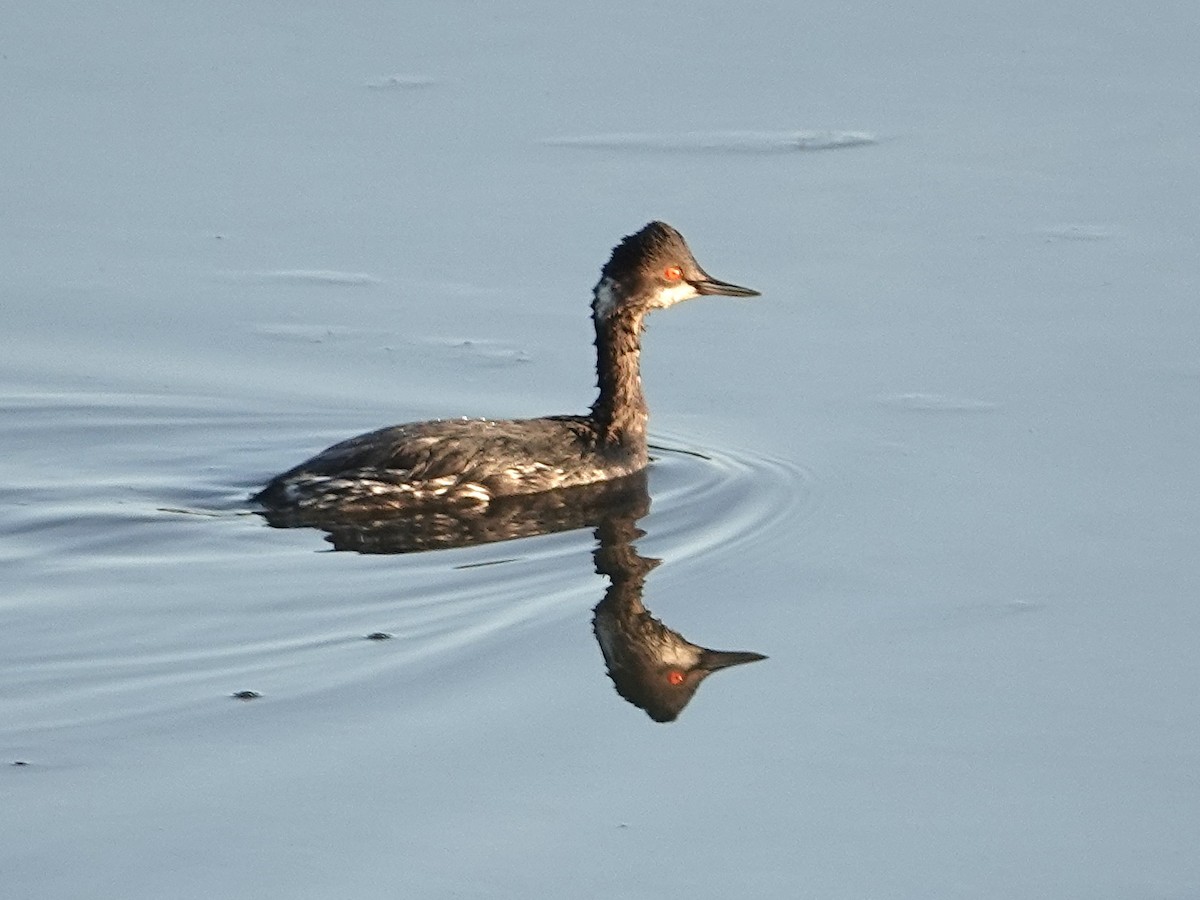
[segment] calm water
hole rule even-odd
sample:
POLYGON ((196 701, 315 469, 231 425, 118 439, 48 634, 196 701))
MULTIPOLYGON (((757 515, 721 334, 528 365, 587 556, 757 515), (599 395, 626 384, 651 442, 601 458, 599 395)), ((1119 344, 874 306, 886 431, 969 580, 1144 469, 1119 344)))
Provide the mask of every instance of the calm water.
POLYGON ((1183 3, 1150 21, 1122 7, 1001 5, 967 15, 838 4, 746 14, 716 4, 569 12, 535 2, 502 11, 417 4, 293 9, 228 3, 176 9, 118 2, 9 11, 0 93, 6 140, 0 172, 0 572, 0 893, 7 897, 900 897, 1189 897, 1200 893, 1197 508, 1200 407, 1195 258, 1196 9, 1183 3), (657 216, 679 227, 711 274, 764 291, 757 301, 702 299, 651 318, 644 367, 656 452, 646 491, 546 535, 424 553, 341 552, 318 530, 269 528, 244 499, 270 476, 338 439, 386 424, 441 415, 519 416, 584 411, 593 399, 588 292, 613 242, 657 216), (644 608, 690 643, 769 657, 713 674, 671 724, 659 724, 616 690, 594 632, 616 611, 644 608))

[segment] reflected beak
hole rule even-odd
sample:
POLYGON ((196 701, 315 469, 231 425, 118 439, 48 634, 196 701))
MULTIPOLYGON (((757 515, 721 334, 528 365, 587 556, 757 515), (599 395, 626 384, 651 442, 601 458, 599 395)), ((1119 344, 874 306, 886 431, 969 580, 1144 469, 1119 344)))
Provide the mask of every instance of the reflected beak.
POLYGON ((760 292, 749 288, 736 285, 711 278, 706 273, 702 279, 689 282, 699 295, 721 295, 735 297, 751 297, 760 296, 760 292))
POLYGON ((720 669, 767 659, 765 655, 753 652, 735 651, 718 651, 705 649, 698 667, 708 672, 716 671, 720 669))

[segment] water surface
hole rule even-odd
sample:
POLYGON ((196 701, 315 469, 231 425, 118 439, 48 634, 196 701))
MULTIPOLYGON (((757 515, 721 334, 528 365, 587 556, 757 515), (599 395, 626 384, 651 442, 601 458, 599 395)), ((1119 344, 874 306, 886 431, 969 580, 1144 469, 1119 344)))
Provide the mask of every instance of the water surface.
POLYGON ((1198 376, 1195 256, 1195 9, 1003 5, 962 14, 841 3, 762 11, 691 5, 447 10, 444 4, 281 9, 232 3, 175 8, 107 2, 10 11, 0 90, 7 141, 0 173, 0 458, 0 794, 0 873, 12 897, 646 897, 1188 897, 1200 893, 1196 587, 1198 376), (245 500, 266 479, 338 439, 390 423, 443 415, 516 416, 580 412, 593 400, 588 292, 612 244, 654 217, 679 227, 709 272, 764 292, 756 301, 698 300, 650 319, 644 371, 656 450, 645 499, 618 518, 519 540, 404 554, 339 550, 318 530, 270 528, 245 500), (769 657, 713 674, 670 723, 660 723, 616 691, 592 628, 615 587, 691 643, 769 657))

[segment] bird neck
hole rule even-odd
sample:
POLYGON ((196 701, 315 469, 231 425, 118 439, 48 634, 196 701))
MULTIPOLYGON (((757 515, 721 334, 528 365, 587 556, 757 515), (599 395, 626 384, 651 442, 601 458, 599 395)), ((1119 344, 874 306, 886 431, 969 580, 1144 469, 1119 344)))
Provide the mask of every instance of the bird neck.
POLYGON ((607 316, 599 313, 595 316, 598 384, 599 394, 592 408, 592 414, 606 443, 624 446, 637 452, 645 453, 648 410, 642 390, 640 371, 640 337, 643 325, 641 313, 609 310, 607 316))

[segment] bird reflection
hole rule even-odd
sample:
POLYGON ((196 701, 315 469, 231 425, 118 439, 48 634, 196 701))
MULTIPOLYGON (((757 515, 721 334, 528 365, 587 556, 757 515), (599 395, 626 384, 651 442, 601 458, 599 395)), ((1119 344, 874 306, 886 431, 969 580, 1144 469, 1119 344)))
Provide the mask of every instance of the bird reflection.
POLYGON ((673 722, 693 697, 700 684, 714 671, 767 658, 762 654, 743 651, 718 651, 695 645, 654 617, 642 602, 645 578, 662 560, 639 556, 632 542, 645 534, 636 527, 636 521, 649 510, 649 496, 640 511, 606 516, 596 529, 599 545, 594 555, 597 573, 609 577, 611 585, 593 611, 593 630, 614 686, 622 698, 644 710, 655 722, 673 722))
POLYGON ((597 526, 605 517, 627 515, 639 508, 649 508, 646 474, 644 470, 621 479, 527 495, 501 496, 484 505, 431 504, 388 516, 358 516, 308 511, 294 512, 259 511, 269 524, 278 528, 313 527, 322 530, 335 549, 370 554, 398 554, 466 547, 597 526))
POLYGON ((336 549, 373 554, 399 554, 470 546, 590 527, 594 528, 598 544, 594 554, 595 572, 608 578, 611 584, 593 611, 593 631, 617 694, 659 722, 673 722, 692 699, 701 683, 715 671, 767 658, 756 652, 712 650, 692 643, 654 617, 642 602, 645 580, 662 560, 639 556, 633 542, 644 535, 636 523, 649 512, 650 502, 645 471, 618 480, 531 495, 500 497, 485 506, 434 506, 406 511, 404 516, 373 518, 325 518, 311 513, 302 516, 272 512, 262 513, 272 527, 319 527, 336 549))

